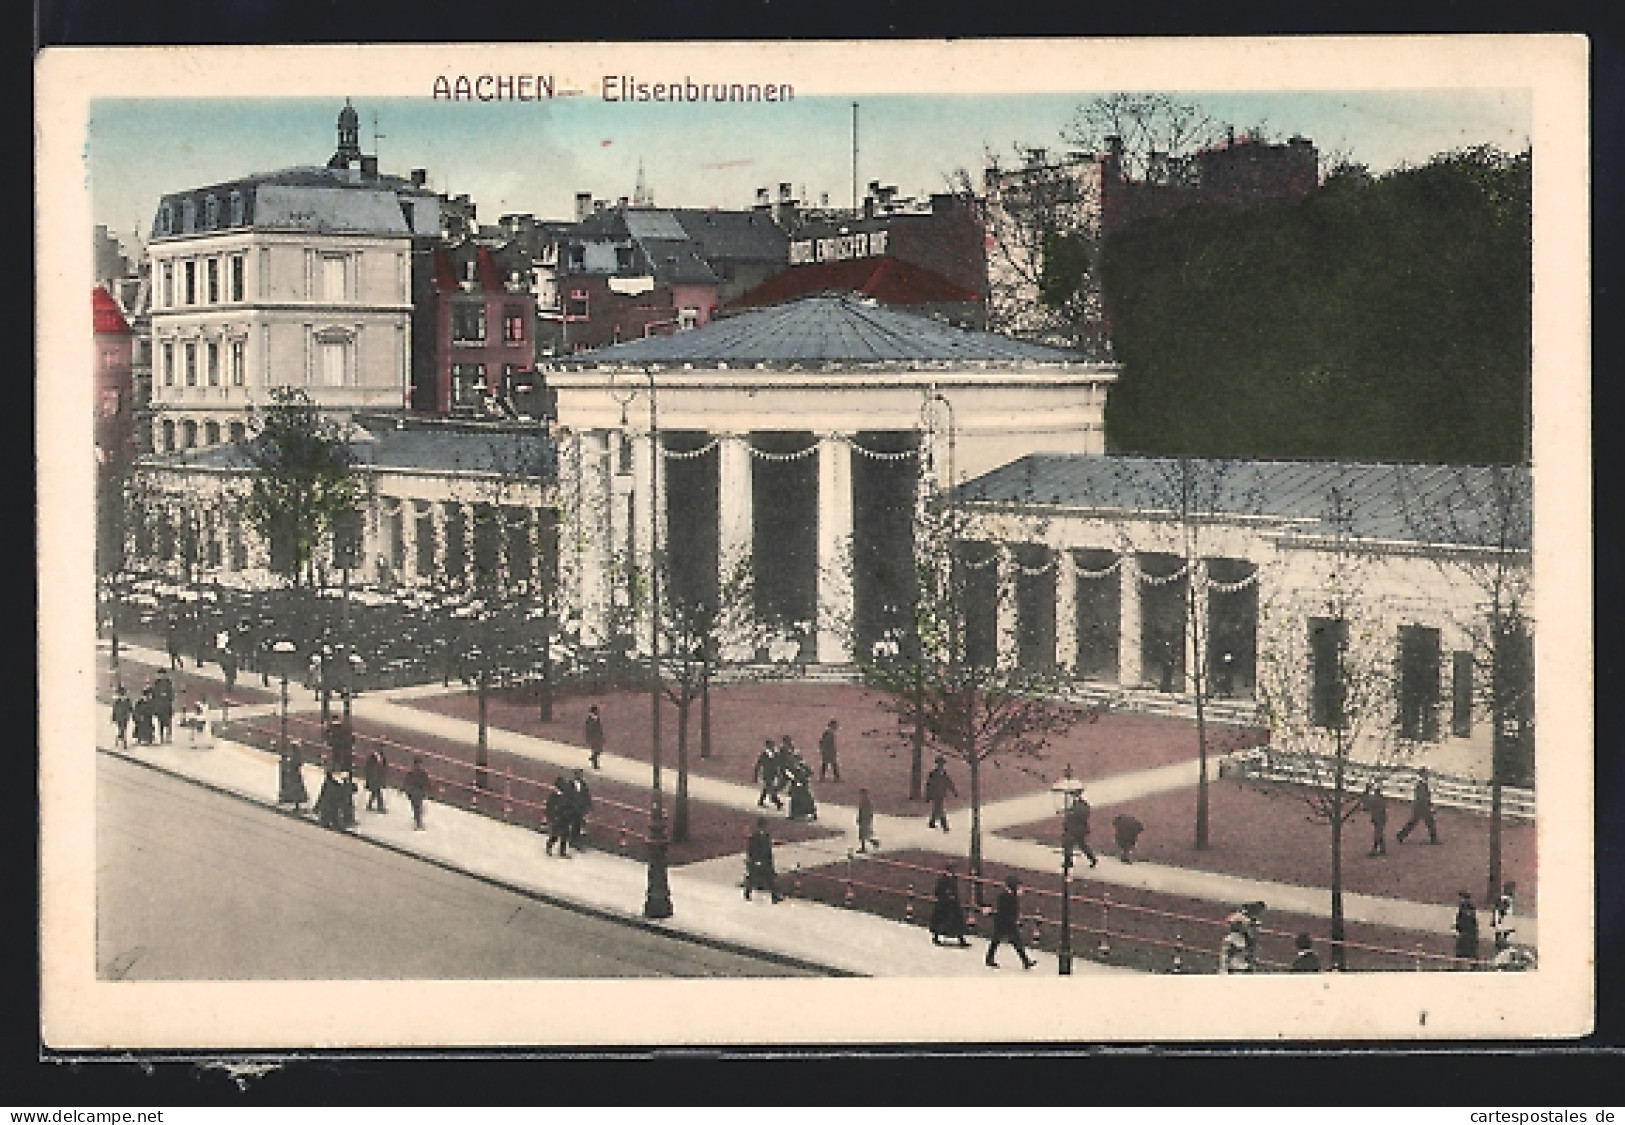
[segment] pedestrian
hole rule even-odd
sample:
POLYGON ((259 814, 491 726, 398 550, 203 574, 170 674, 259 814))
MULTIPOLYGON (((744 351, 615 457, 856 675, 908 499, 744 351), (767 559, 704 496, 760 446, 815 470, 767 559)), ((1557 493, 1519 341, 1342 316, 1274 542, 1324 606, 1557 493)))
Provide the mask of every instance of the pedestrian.
POLYGON ((340 805, 342 824, 345 829, 350 829, 356 827, 357 819, 355 796, 358 789, 352 773, 346 772, 340 780, 340 805))
POLYGON ((790 768, 788 776, 789 796, 788 817, 793 820, 817 821, 817 806, 810 788, 811 767, 796 756, 790 768))
POLYGON ((175 698, 175 690, 173 682, 165 670, 160 670, 152 685, 153 715, 156 724, 158 740, 166 743, 171 741, 172 735, 175 698))
POLYGON ((1128 814, 1119 814, 1113 818, 1115 842, 1120 860, 1124 863, 1132 863, 1132 853, 1144 828, 1143 824, 1136 818, 1128 814))
POLYGON ((966 937, 965 914, 959 897, 958 880, 954 863, 949 861, 937 878, 933 893, 934 901, 929 927, 934 945, 942 945, 944 938, 951 939, 961 948, 969 948, 969 943, 966 937))
POLYGON ((223 675, 227 692, 234 690, 238 672, 238 663, 236 654, 228 647, 220 647, 218 658, 223 675))
POLYGON ((1429 770, 1425 767, 1418 770, 1417 778, 1413 791, 1411 816, 1408 821, 1396 834, 1396 842, 1403 843, 1414 828, 1419 824, 1424 824, 1429 832, 1429 844, 1436 845, 1440 843, 1437 833, 1429 781, 1429 770))
POLYGON ((168 657, 170 670, 179 669, 182 664, 181 655, 180 626, 175 616, 170 616, 167 622, 166 633, 166 652, 168 657))
POLYGON ((592 804, 591 794, 583 770, 575 769, 568 806, 569 841, 579 851, 584 849, 587 820, 592 804))
POLYGON ((571 831, 571 809, 572 787, 569 781, 562 775, 556 778, 545 803, 545 812, 548 828, 548 838, 544 849, 548 855, 554 854, 554 846, 558 846, 558 855, 562 858, 569 858, 568 849, 571 831))
POLYGON ((128 749, 128 732, 134 713, 134 706, 125 687, 121 684, 116 689, 115 696, 112 706, 112 720, 116 728, 115 745, 128 749))
POLYGON ((430 779, 423 765, 422 757, 414 757, 412 769, 408 771, 402 786, 412 809, 415 830, 422 830, 424 826, 424 802, 430 789, 430 779))
POLYGON ((381 750, 375 747, 364 762, 364 782, 369 794, 366 811, 376 811, 382 814, 387 812, 384 799, 384 793, 387 782, 388 768, 387 761, 381 750))
POLYGON ((604 748, 604 731, 598 705, 591 705, 588 710, 585 722, 585 737, 589 750, 589 763, 594 770, 600 768, 600 757, 604 748))
POLYGON ((1092 868, 1098 865, 1098 860, 1089 843, 1091 805, 1083 796, 1083 791, 1079 788, 1064 818, 1064 839, 1074 848, 1083 852, 1092 868))
POLYGON ((746 901, 751 899, 753 890, 761 889, 769 892, 774 903, 781 902, 782 896, 777 887, 773 853, 773 844, 765 817, 758 817, 755 829, 749 838, 746 851, 746 870, 743 890, 746 901))
POLYGON ((139 745, 150 746, 155 742, 155 722, 156 706, 153 689, 149 684, 132 706, 132 719, 134 732, 139 745))
POLYGON ((946 769, 946 756, 938 755, 935 760, 935 764, 926 781, 926 797, 932 803, 928 827, 940 827, 944 833, 949 832, 949 825, 944 803, 948 796, 958 797, 957 791, 946 769))
POLYGON ((1301 932, 1296 936, 1295 943, 1296 953, 1290 967, 1290 972, 1319 972, 1321 967, 1318 957, 1313 948, 1313 940, 1310 934, 1306 932, 1301 932))
POLYGON ((324 778, 313 809, 319 823, 325 828, 340 830, 344 827, 343 799, 342 786, 333 769, 329 767, 324 770, 324 778))
POLYGON ((831 774, 835 782, 841 781, 838 761, 837 740, 836 732, 838 728, 838 721, 831 718, 819 741, 820 764, 819 780, 823 781, 827 774, 831 774))
POLYGON ((1456 935, 1454 951, 1455 957, 1469 969, 1476 969, 1479 955, 1479 927, 1476 909, 1469 891, 1463 890, 1458 892, 1459 901, 1453 927, 1456 935))
POLYGON ((1006 877, 1004 889, 1000 893, 995 906, 993 935, 985 959, 986 966, 997 968, 995 954, 1000 944, 1006 942, 1014 947, 1023 964, 1024 969, 1032 969, 1036 962, 1028 956, 1021 937, 1019 923, 1019 878, 1013 874, 1006 877))
POLYGON ((354 736, 342 719, 335 718, 330 721, 325 736, 331 763, 335 770, 342 773, 349 773, 353 771, 354 736))
POLYGON ((296 812, 302 811, 302 805, 308 801, 309 797, 302 773, 302 757, 298 742, 293 742, 279 758, 279 783, 278 804, 291 804, 296 812))
POLYGON ((867 852, 870 843, 878 850, 881 842, 873 835, 873 830, 875 811, 867 788, 860 788, 857 812, 857 821, 859 841, 858 852, 867 852))
POLYGON ((1380 781, 1374 778, 1368 782, 1362 800, 1362 805, 1369 816, 1373 835, 1373 840, 1368 857, 1386 856, 1385 838, 1387 818, 1387 801, 1380 781))
POLYGON ((759 754, 754 766, 753 779, 760 782, 761 787, 758 799, 758 807, 763 807, 770 798, 776 809, 783 809, 783 802, 779 795, 781 776, 778 752, 772 739, 766 739, 764 748, 759 754))
POLYGON ((1254 967, 1251 941, 1249 935, 1250 923, 1247 915, 1239 911, 1231 914, 1227 921, 1227 931, 1222 939, 1219 953, 1218 972, 1226 975, 1252 972, 1254 967))
POLYGON ((191 706, 185 709, 181 722, 188 732, 188 745, 196 747, 200 742, 205 746, 209 745, 209 730, 207 704, 206 698, 200 696, 191 706))

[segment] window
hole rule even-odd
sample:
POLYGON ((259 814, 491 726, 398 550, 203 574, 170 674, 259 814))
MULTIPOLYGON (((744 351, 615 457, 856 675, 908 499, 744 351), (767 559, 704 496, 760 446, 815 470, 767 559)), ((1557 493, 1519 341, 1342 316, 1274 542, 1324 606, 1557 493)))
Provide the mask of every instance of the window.
POLYGON ((242 226, 245 218, 244 209, 244 197, 240 191, 232 191, 230 198, 230 223, 234 226, 242 226))
POLYGON ((1310 622, 1311 698, 1311 721, 1315 726, 1331 729, 1341 728, 1345 723, 1344 704, 1345 691, 1342 662, 1348 639, 1348 622, 1340 619, 1312 618, 1310 622))
POLYGON ((342 341, 323 341, 320 345, 320 352, 322 385, 330 387, 340 387, 346 385, 346 347, 342 341))
POLYGON ((1439 737, 1439 723, 1440 667, 1441 659, 1439 630, 1420 626, 1402 626, 1399 631, 1399 725, 1401 738, 1418 741, 1437 741, 1439 737))
POLYGON ((194 200, 187 199, 182 202, 182 231, 188 234, 196 229, 196 206, 194 200))
POLYGON ((586 320, 589 316, 589 297, 587 289, 573 289, 565 309, 565 316, 567 320, 586 320))
POLYGON ((176 369, 175 348, 173 342, 166 341, 162 346, 162 378, 164 386, 174 386, 176 369))
POLYGON ((205 438, 205 444, 211 446, 219 444, 220 440, 220 428, 217 422, 210 421, 206 423, 204 428, 205 438))
MULTIPOLYGON (((244 423, 239 421, 234 421, 229 424, 229 440, 234 443, 239 443, 245 440, 246 434, 246 428, 244 423)), ((245 564, 240 564, 239 569, 245 564)))
POLYGON ((634 267, 634 255, 631 247, 617 247, 615 251, 617 272, 624 273, 630 272, 634 267))
POLYGON ((206 363, 207 385, 212 386, 220 386, 220 351, 218 342, 210 341, 206 346, 206 363))
POLYGON ((482 407, 486 390, 485 377, 485 366, 481 364, 455 364, 452 368, 453 407, 482 407))
POLYGON ((158 230, 161 235, 169 235, 174 233, 174 215, 170 205, 166 203, 161 206, 158 216, 158 230))
POLYGON ((700 310, 696 307, 684 307, 679 312, 679 330, 687 331, 698 327, 700 310))
POLYGON ((184 263, 184 302, 188 305, 196 304, 197 292, 196 261, 189 260, 184 263))
POLYGON ((212 304, 219 303, 219 259, 211 258, 206 261, 206 280, 207 302, 212 304))
POLYGON ((1472 732, 1473 686, 1473 659, 1471 651, 1457 651, 1452 654, 1452 736, 1459 738, 1469 738, 1472 732))
POLYGON ((198 426, 196 421, 188 419, 182 422, 182 443, 184 449, 192 449, 197 446, 198 438, 198 426))
POLYGON ((217 229, 219 222, 219 198, 210 194, 205 201, 205 225, 207 229, 217 229))
POLYGON ((346 259, 342 256, 324 256, 321 260, 321 273, 322 299, 329 302, 342 302, 346 296, 346 259))
POLYGON ((185 347, 185 385, 189 387, 197 386, 198 373, 197 366, 197 346, 195 342, 186 342, 185 347))
POLYGON ((229 356, 230 382, 233 387, 241 387, 245 385, 246 351, 245 342, 241 340, 232 340, 229 346, 229 356))
POLYGON ((525 338, 525 315, 523 306, 509 305, 504 308, 503 318, 504 332, 504 341, 509 344, 522 343, 525 338))
POLYGON ((452 339, 454 343, 480 343, 486 339, 485 310, 483 303, 464 302, 452 305, 452 339))
POLYGON ((166 307, 173 307, 175 303, 175 278, 174 263, 165 261, 162 268, 162 304, 166 307))
POLYGON ((176 448, 176 427, 174 421, 165 419, 161 424, 162 439, 162 447, 164 452, 174 452, 176 448))
POLYGON ((229 284, 230 300, 236 302, 244 301, 245 285, 245 264, 243 256, 237 255, 230 258, 229 271, 229 284))

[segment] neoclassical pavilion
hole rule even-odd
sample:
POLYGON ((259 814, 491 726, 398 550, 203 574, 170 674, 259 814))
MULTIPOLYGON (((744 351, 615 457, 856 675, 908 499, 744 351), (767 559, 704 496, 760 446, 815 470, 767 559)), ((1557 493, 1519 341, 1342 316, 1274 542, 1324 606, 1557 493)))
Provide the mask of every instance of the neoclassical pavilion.
POLYGON ((848 296, 824 294, 720 320, 699 330, 626 343, 557 362, 545 375, 557 399, 560 498, 567 530, 561 545, 561 576, 581 611, 584 635, 609 640, 657 541, 673 596, 703 603, 732 595, 735 575, 747 574, 755 611, 801 642, 801 658, 823 664, 846 663, 851 646, 877 639, 908 603, 914 578, 913 517, 929 483, 944 488, 1036 451, 1097 455, 1104 451, 1103 408, 1117 369, 1068 352, 959 328, 848 296))

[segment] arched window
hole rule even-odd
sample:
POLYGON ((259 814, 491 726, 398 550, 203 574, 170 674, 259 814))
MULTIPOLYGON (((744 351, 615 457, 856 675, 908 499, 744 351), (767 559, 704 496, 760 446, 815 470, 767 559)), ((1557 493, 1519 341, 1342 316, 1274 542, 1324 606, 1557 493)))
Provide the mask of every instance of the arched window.
POLYGON ((167 236, 174 233, 174 215, 170 204, 166 202, 160 208, 158 215, 158 234, 167 236))

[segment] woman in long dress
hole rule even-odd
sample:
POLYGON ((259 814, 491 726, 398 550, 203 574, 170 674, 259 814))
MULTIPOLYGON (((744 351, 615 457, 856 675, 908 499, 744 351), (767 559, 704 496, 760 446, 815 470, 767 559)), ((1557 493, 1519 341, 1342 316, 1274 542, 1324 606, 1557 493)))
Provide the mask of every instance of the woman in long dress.
POLYGON ((296 811, 302 811, 302 805, 310 800, 303 777, 301 754, 297 742, 290 745, 287 751, 281 756, 279 766, 279 804, 291 804, 296 811))
POLYGON ((954 865, 950 862, 938 877, 934 889, 934 902, 930 923, 933 944, 942 945, 944 937, 953 940, 960 948, 967 948, 964 911, 959 898, 957 877, 954 865))

